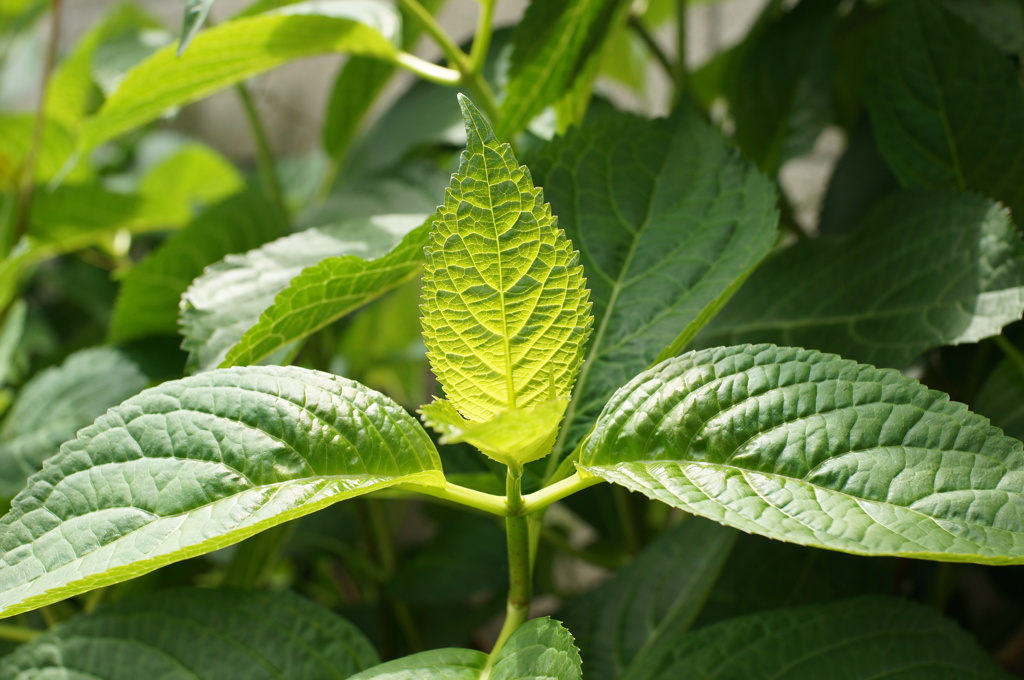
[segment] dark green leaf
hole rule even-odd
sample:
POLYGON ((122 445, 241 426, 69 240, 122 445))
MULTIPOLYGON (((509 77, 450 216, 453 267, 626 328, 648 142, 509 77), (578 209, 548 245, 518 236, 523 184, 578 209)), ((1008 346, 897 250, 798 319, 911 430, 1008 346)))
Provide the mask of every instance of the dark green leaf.
POLYGON ((735 138, 744 153, 766 172, 774 173, 786 160, 810 151, 821 130, 833 119, 830 86, 832 53, 829 38, 836 19, 837 0, 806 0, 781 16, 760 23, 726 64, 723 85, 735 123, 735 138))
POLYGON ((777 611, 730 620, 699 630, 663 646, 646 660, 645 666, 622 680, 675 680, 679 679, 754 680, 807 680, 814 677, 835 680, 864 680, 870 678, 898 678, 904 680, 1010 680, 966 632, 934 610, 896 599, 864 598, 833 604, 777 611))
POLYGON ((12 406, 0 430, 0 496, 11 498, 23 488, 29 476, 39 470, 43 461, 56 453, 63 442, 72 438, 79 429, 88 425, 109 408, 136 394, 146 386, 147 379, 132 362, 115 350, 98 348, 78 352, 72 355, 59 367, 50 368, 38 374, 24 386, 12 406))
POLYGON ((996 49, 959 18, 943 10, 939 3, 921 0, 908 0, 892 4, 878 36, 867 100, 879 147, 895 174, 904 185, 924 188, 974 190, 1007 204, 1020 221, 1024 211, 1024 93, 1012 64, 996 49))
POLYGON ((630 3, 623 0, 532 0, 513 36, 509 73, 500 120, 495 122, 495 133, 499 139, 510 139, 546 107, 561 97, 601 47, 610 31, 623 19, 630 3))
POLYGON ((687 109, 672 119, 653 122, 617 113, 554 141, 530 165, 568 236, 578 249, 591 289, 596 327, 567 417, 572 427, 567 440, 571 445, 587 430, 611 393, 666 352, 677 353, 730 297, 751 269, 769 252, 776 235, 775 193, 769 182, 727 146, 722 136, 687 109))
POLYGON ((823 200, 819 217, 819 234, 832 236, 850 232, 862 221, 873 206, 886 195, 898 188, 898 184, 878 150, 869 124, 864 120, 850 133, 845 151, 839 158, 834 168, 823 200))
POLYGON ((0 522, 0 615, 8 616, 102 586, 132 578, 169 563, 226 546, 258 532, 346 498, 409 480, 428 485, 441 482, 440 461, 428 436, 414 419, 389 399, 354 382, 328 374, 291 367, 258 367, 215 371, 149 389, 108 412, 61 449, 13 501, 11 510, 0 522))
POLYGON ((1024 440, 1024 366, 1015 358, 1007 358, 996 367, 981 387, 973 402, 973 408, 978 412, 990 418, 993 424, 1003 430, 1007 435, 1024 440))
POLYGON ((804 241, 766 262, 698 339, 702 346, 762 341, 816 348, 877 365, 901 367, 929 348, 975 341, 998 333, 1005 325, 1020 318, 1024 302, 1024 245, 1003 207, 975 196, 903 191, 881 200, 854 232, 847 237, 804 241))
POLYGON ((1024 563, 1024 450, 1020 441, 1008 437, 966 407, 890 369, 880 369, 812 351, 763 345, 700 350, 666 361, 640 375, 613 396, 584 447, 580 463, 591 473, 669 504, 743 530, 781 540, 854 553, 999 564, 1024 563))
POLYGON ((679 527, 663 535, 611 580, 585 594, 570 605, 564 613, 565 623, 574 633, 587 671, 587 680, 616 680, 636 661, 641 661, 651 649, 668 640, 675 640, 690 626, 700 611, 730 552, 737 532, 699 518, 689 518, 679 527))
POLYGON ((230 254, 252 249, 283 233, 287 226, 273 206, 256 191, 248 191, 232 197, 208 209, 185 228, 175 234, 156 251, 127 273, 123 279, 110 330, 110 336, 117 342, 163 333, 174 333, 177 329, 180 298, 195 278, 203 273, 203 268, 230 254))
POLYGON ((376 653, 361 632, 349 622, 326 609, 287 592, 270 592, 190 589, 162 591, 125 599, 60 625, 0 661, 0 677, 24 680, 42 680, 46 678, 79 678, 93 680, 131 680, 166 678, 189 680, 223 680, 230 677, 251 680, 341 680, 378 662, 376 653))
POLYGON ((942 5, 971 25, 984 37, 1003 52, 1014 54, 1024 51, 1024 6, 1017 0, 941 0, 942 5))

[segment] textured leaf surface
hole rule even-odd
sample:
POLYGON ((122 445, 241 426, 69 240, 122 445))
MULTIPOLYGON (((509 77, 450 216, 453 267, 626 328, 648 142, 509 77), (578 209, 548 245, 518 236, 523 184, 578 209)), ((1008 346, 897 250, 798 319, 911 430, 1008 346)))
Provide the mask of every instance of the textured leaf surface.
POLYGON ((422 304, 424 336, 430 362, 449 400, 467 420, 482 422, 507 409, 524 408, 568 393, 579 369, 592 318, 578 253, 555 223, 541 190, 533 186, 529 170, 517 162, 509 145, 498 143, 485 119, 465 97, 461 98, 468 136, 467 148, 435 221, 427 250, 422 304))
MULTIPOLYGON (((580 658, 570 633, 556 621, 546 618, 530 620, 516 630, 499 653, 486 676, 487 680, 581 680, 580 658)), ((488 656, 480 651, 449 648, 411 655, 385 663, 353 676, 350 680, 423 680, 427 678, 442 680, 480 680, 484 675, 488 656)))
POLYGON ((625 676, 622 680, 675 680, 679 678, 729 680, 805 680, 809 678, 828 678, 832 680, 862 680, 868 678, 898 678, 902 680, 1010 680, 1006 675, 964 630, 932 609, 897 599, 863 598, 835 604, 791 609, 744 617, 702 628, 655 651, 640 670, 625 676))
POLYGON ((690 518, 677 528, 663 535, 616 576, 572 603, 564 613, 565 624, 575 634, 589 680, 614 680, 622 676, 634 661, 643 659, 651 649, 668 640, 676 640, 694 621, 717 578, 732 548, 737 532, 700 518, 690 518))
POLYGON ((88 425, 109 408, 145 389, 147 380, 136 365, 114 349, 97 348, 78 352, 70 356, 61 366, 47 369, 37 375, 24 386, 7 414, 0 432, 0 497, 12 498, 23 488, 29 476, 39 470, 44 459, 56 454, 61 444, 74 436, 79 429, 88 425))
POLYGON ((465 442, 474 446, 490 458, 505 464, 524 464, 543 457, 551 451, 569 399, 565 397, 543 402, 527 408, 505 411, 485 422, 466 421, 449 401, 437 400, 420 408, 420 412, 426 424, 442 434, 441 444, 465 442))
POLYGON ((1019 222, 1024 214, 1024 93, 1012 63, 960 19, 943 10, 939 3, 911 0, 893 4, 878 35, 871 78, 866 96, 879 147, 896 176, 906 185, 913 187, 971 189, 1002 201, 1010 207, 1019 222))
POLYGON ((573 445, 590 427, 611 393, 659 358, 679 352, 740 285, 748 272, 769 252, 776 235, 775 193, 769 181, 727 146, 721 135, 688 110, 673 119, 652 122, 620 114, 555 140, 530 164, 568 237, 578 247, 591 290, 597 329, 589 347, 569 416, 568 444, 573 445))
MULTIPOLYGON (((430 229, 423 215, 390 216, 386 221, 393 234, 407 232, 394 248, 379 258, 368 260, 357 255, 349 254, 324 259, 299 273, 275 298, 273 304, 262 313, 257 323, 247 331, 227 353, 222 366, 243 365, 255 363, 326 326, 364 304, 371 301, 420 273, 423 261, 423 247, 430 229)), ((376 218, 377 223, 385 222, 385 217, 376 218)))
POLYGON ((392 61, 396 51, 389 38, 397 27, 396 11, 386 4, 362 2, 353 7, 357 19, 318 14, 332 8, 336 14, 346 3, 321 3, 312 2, 286 7, 278 11, 234 20, 209 29, 196 36, 188 50, 179 57, 173 45, 165 47, 130 71, 98 113, 83 123, 81 146, 91 148, 124 132, 154 120, 170 108, 193 102, 228 86, 291 60, 329 52, 343 52, 392 61))
POLYGON ((575 2, 543 0, 533 0, 529 5, 512 38, 513 49, 510 61, 508 83, 497 129, 500 138, 507 139, 519 131, 535 116, 562 96, 572 83, 574 78, 601 47, 623 9, 628 8, 629 3, 622 0, 579 0, 575 2))
POLYGON ((305 680, 342 679, 379 661, 370 643, 355 626, 332 612, 288 592, 181 589, 157 592, 126 599, 65 622, 0 661, 0 676, 12 680, 40 680, 59 677, 98 680, 138 680, 142 678, 174 678, 182 680, 221 680, 225 678, 245 678, 249 680, 305 680))
MULTIPOLYGON (((380 216, 371 218, 312 228, 280 239, 241 255, 230 255, 206 269, 202 276, 196 279, 182 297, 180 319, 184 337, 183 348, 190 352, 189 371, 207 370, 217 367, 248 330, 257 324, 265 310, 273 306, 277 295, 288 288, 291 281, 305 270, 328 258, 340 259, 350 256, 371 260, 384 256, 405 234, 411 224, 420 224, 422 217, 396 216, 380 216)), ((424 233, 420 246, 427 240, 424 233)))
POLYGON ((1024 447, 957 402, 890 369, 880 369, 809 350, 761 345, 700 350, 666 361, 640 375, 613 396, 583 451, 582 466, 596 475, 669 504, 749 532, 797 543, 855 553, 986 563, 1024 563, 1024 447))
POLYGON ((878 204, 850 237, 805 241, 766 262, 697 340, 703 346, 763 341, 816 348, 872 364, 901 367, 929 348, 975 341, 999 333, 1004 326, 1020 318, 1024 305, 1024 245, 1003 207, 975 196, 906 191, 894 194, 878 204))
POLYGON ((9 616, 100 586, 129 579, 173 561, 208 552, 343 499, 400 482, 437 483, 441 476, 438 456, 424 429, 393 401, 357 383, 328 374, 296 368, 264 367, 223 370, 167 383, 144 392, 108 412, 61 449, 13 501, 11 510, 0 523, 0 615, 9 616))
POLYGON ((243 252, 257 247, 282 233, 287 227, 273 206, 257 191, 248 191, 230 198, 208 209, 183 229, 172 236, 154 252, 124 276, 111 323, 110 335, 116 342, 163 333, 176 333, 180 298, 195 278, 203 273, 203 268, 232 253, 243 252))

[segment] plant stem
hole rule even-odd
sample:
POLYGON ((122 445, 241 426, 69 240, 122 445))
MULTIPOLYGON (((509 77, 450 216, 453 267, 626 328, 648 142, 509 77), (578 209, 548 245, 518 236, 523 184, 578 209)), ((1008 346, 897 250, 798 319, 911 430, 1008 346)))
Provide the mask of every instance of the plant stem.
POLYGON ((450 65, 461 73, 467 73, 470 69, 470 58, 455 43, 430 12, 417 0, 398 0, 398 4, 419 22, 423 28, 433 39, 442 51, 450 65))
POLYGON ((503 517, 507 516, 509 511, 505 498, 448 482, 442 487, 409 483, 398 485, 399 489, 411 491, 470 507, 483 512, 503 517))
POLYGON ((674 82, 677 76, 676 68, 641 19, 635 15, 630 15, 627 21, 628 27, 639 37, 660 67, 664 70, 665 74, 674 82))
POLYGON ((489 657, 487 665, 488 670, 509 637, 524 623, 528 620, 531 597, 532 568, 528 520, 524 512, 525 506, 521 491, 522 468, 509 466, 506 482, 506 503, 508 511, 506 523, 509 569, 509 589, 505 621, 489 657))
POLYGON ((0 639, 19 643, 32 641, 42 633, 42 631, 25 627, 7 624, 0 624, 0 639))
POLYGON ((601 478, 588 474, 582 475, 578 472, 567 478, 547 486, 523 498, 523 514, 533 514, 546 508, 550 505, 581 490, 602 482, 601 478))
POLYGON ((488 53, 493 29, 493 17, 497 0, 479 0, 482 6, 478 18, 477 27, 470 53, 470 72, 477 74, 481 73, 482 69, 488 53))
POLYGON ((255 143, 257 161, 261 178, 272 201, 277 207, 281 214, 282 218, 288 221, 288 212, 281 187, 275 169, 273 157, 263 123, 256 108, 249 89, 243 81, 234 86, 241 102, 255 143))
POLYGON ((251 589, 258 587, 262 582, 293 534, 297 523, 290 522, 269 528, 239 544, 227 569, 221 585, 234 588, 251 589))
POLYGON ((674 80, 675 82, 674 101, 677 105, 681 101, 689 86, 688 82, 689 78, 687 59, 687 0, 677 0, 676 25, 677 50, 674 80))
POLYGON ((28 228, 34 191, 36 170, 46 119, 46 103, 51 76, 54 70, 61 29, 61 21, 63 4, 62 0, 51 0, 51 15, 50 30, 45 55, 38 104, 30 143, 18 182, 17 209, 12 223, 4 223, 10 228, 5 228, 0 245, 0 257, 6 257, 28 228))
POLYGON ((463 77, 459 71, 432 63, 403 51, 398 53, 396 61, 399 65, 425 80, 439 84, 449 86, 460 85, 463 81, 463 77))

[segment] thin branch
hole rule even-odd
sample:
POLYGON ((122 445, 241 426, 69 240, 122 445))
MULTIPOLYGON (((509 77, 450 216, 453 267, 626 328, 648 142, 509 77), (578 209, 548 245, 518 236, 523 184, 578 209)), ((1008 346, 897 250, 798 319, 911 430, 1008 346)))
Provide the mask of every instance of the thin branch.
POLYGON ((675 66, 661 47, 657 42, 647 27, 637 15, 630 15, 627 22, 628 27, 639 37, 671 81, 675 82, 677 75, 675 66))
POLYGON ((283 192, 276 173, 273 157, 265 129, 248 87, 243 81, 234 86, 241 102, 255 143, 257 162, 261 177, 273 203, 277 206, 283 219, 288 220, 288 212, 283 192))

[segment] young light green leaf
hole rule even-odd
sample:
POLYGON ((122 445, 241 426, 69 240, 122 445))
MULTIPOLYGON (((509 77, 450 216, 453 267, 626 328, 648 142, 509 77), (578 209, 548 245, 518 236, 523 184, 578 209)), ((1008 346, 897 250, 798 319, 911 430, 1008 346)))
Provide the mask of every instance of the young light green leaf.
POLYGON ((199 32, 209 13, 215 0, 186 0, 184 11, 183 22, 178 46, 176 54, 180 57, 197 33, 199 32))
POLYGON ((999 333, 1004 326, 1020 318, 1024 305, 1024 244, 1004 208, 977 196, 903 191, 883 199, 849 237, 804 241, 766 262, 697 340, 703 346, 749 342, 767 342, 816 348, 877 365, 901 367, 929 348, 975 341, 999 333))
POLYGON ((622 114, 613 114, 553 141, 530 164, 569 239, 580 249, 582 264, 589 277, 597 330, 590 345, 568 416, 567 449, 586 433, 611 394, 658 359, 678 353, 731 296, 758 262, 769 252, 776 237, 775 193, 771 183, 728 147, 722 135, 686 108, 671 119, 653 122, 622 114))
POLYGON ((589 680, 617 680, 635 663, 641 662, 650 650, 679 637, 693 623, 725 563, 737 535, 735 531, 699 518, 691 518, 675 529, 662 535, 630 564, 609 581, 586 593, 567 608, 564 614, 566 624, 575 634, 589 680))
POLYGON ((150 168, 140 180, 139 193, 145 196, 163 196, 175 202, 184 213, 184 222, 191 217, 196 206, 216 202, 244 189, 244 179, 235 167, 223 156, 206 146, 189 142, 150 168))
POLYGON ((142 678, 187 678, 191 680, 221 680, 225 678, 244 678, 248 680, 321 680, 325 678, 343 678, 378 663, 378 657, 369 641, 354 625, 329 610, 286 591, 175 589, 129 597, 60 624, 0 661, 0 678, 78 677, 93 680, 138 680, 142 678))
POLYGON ((256 248, 286 231, 287 225, 275 209, 259 191, 246 191, 210 207, 183 229, 175 234, 123 277, 110 326, 110 336, 116 343, 160 333, 172 334, 176 333, 180 298, 195 278, 203 273, 203 268, 228 255, 256 248))
POLYGON ((390 216, 392 225, 398 231, 409 230, 394 248, 379 258, 368 260, 356 255, 348 254, 324 259, 302 271, 275 298, 273 304, 261 314, 257 323, 247 330, 227 353, 221 366, 244 365, 255 363, 321 329, 357 308, 377 298, 420 273, 423 260, 423 249, 430 227, 422 215, 390 216))
POLYGON ((940 677, 961 680, 1010 680, 968 633, 933 609, 894 598, 860 598, 839 603, 781 610, 734 619, 694 631, 679 640, 668 641, 641 663, 642 667, 624 676, 622 680, 675 680, 681 678, 715 678, 719 680, 804 680, 811 678, 854 680, 869 678, 898 678, 902 680, 934 680, 940 677))
MULTIPOLYGON (((381 215, 371 218, 347 221, 338 224, 311 228, 277 240, 242 255, 229 255, 222 261, 207 268, 182 296, 180 318, 184 339, 183 348, 190 352, 188 371, 210 370, 221 364, 231 349, 237 346, 244 335, 260 321, 261 315, 275 304, 275 299, 299 274, 323 261, 350 262, 345 258, 354 256, 370 261, 383 257, 408 231, 410 226, 422 223, 422 216, 381 215)), ((427 238, 424 233, 419 244, 421 249, 427 238)))
POLYGON ((60 445, 107 410, 144 389, 148 380, 135 364, 114 349, 96 348, 78 352, 69 356, 62 365, 44 370, 34 377, 22 388, 0 428, 0 497, 12 498, 24 488, 26 480, 42 467, 42 461, 57 453, 60 445))
POLYGON ((404 657, 385 663, 352 676, 349 680, 420 680, 427 677, 440 680, 581 680, 581 662, 571 634, 556 621, 548 618, 540 618, 529 621, 516 630, 499 652, 488 670, 488 655, 478 651, 452 648, 429 651, 404 657))
POLYGON ((1019 223, 1024 215, 1024 93, 1012 63, 959 18, 945 11, 939 3, 911 0, 891 5, 875 43, 872 77, 868 82, 866 99, 880 150, 903 185, 922 188, 971 190, 981 192, 1008 205, 1019 223))
POLYGON ((394 8, 383 3, 323 3, 311 2, 286 7, 276 11, 227 22, 198 34, 186 53, 178 57, 174 46, 167 46, 129 72, 98 113, 83 123, 80 146, 89 149, 122 133, 156 119, 170 108, 190 103, 247 78, 291 60, 329 52, 356 54, 391 61, 397 52, 388 36, 396 30, 398 23, 394 8))
POLYGON ((555 221, 540 189, 534 188, 528 168, 517 163, 510 146, 496 141, 488 123, 468 99, 460 96, 468 137, 467 147, 435 222, 427 249, 422 305, 424 336, 430 362, 449 400, 467 420, 483 422, 508 409, 522 409, 568 393, 576 377, 593 320, 578 255, 555 221))
POLYGON ((581 465, 591 473, 674 506, 743 530, 780 540, 854 553, 995 564, 1024 563, 1024 446, 944 395, 890 369, 880 369, 809 350, 750 345, 695 351, 664 362, 638 376, 612 397, 582 452, 581 465))
POLYGON ((564 396, 529 407, 504 411, 484 422, 466 421, 449 401, 437 400, 420 408, 424 422, 442 435, 440 442, 444 444, 463 442, 469 443, 494 460, 507 465, 521 465, 539 459, 550 453, 570 398, 564 396))
POLYGON ((444 483, 438 455, 423 427, 390 399, 355 382, 324 373, 292 367, 255 367, 222 370, 167 383, 146 391, 112 409, 61 449, 12 502, 12 509, 0 522, 0 617, 13 615, 104 585, 132 578, 166 564, 230 545, 260 531, 345 499, 405 481, 425 485, 444 483))
POLYGON ((96 244, 110 238, 118 231, 124 229, 135 233, 182 226, 191 216, 172 196, 132 194, 111 191, 97 181, 81 184, 62 184, 51 191, 39 191, 34 194, 29 233, 35 240, 34 246, 57 252, 67 252, 96 244))
MULTIPOLYGON (((1 114, 0 119, 0 190, 14 192, 19 185, 28 156, 35 124, 35 114, 1 114)), ((68 158, 74 151, 74 138, 69 129, 55 119, 47 118, 43 121, 42 141, 36 158, 35 181, 40 184, 46 183, 61 173, 68 158)), ((78 163, 64 179, 70 182, 85 182, 93 175, 88 163, 78 163)))
POLYGON ((623 19, 631 3, 621 0, 579 0, 575 2, 551 2, 547 0, 532 0, 512 39, 513 49, 510 60, 508 80, 500 120, 496 124, 498 138, 509 139, 518 132, 535 116, 562 96, 573 82, 574 78, 599 51, 611 30, 623 19))

